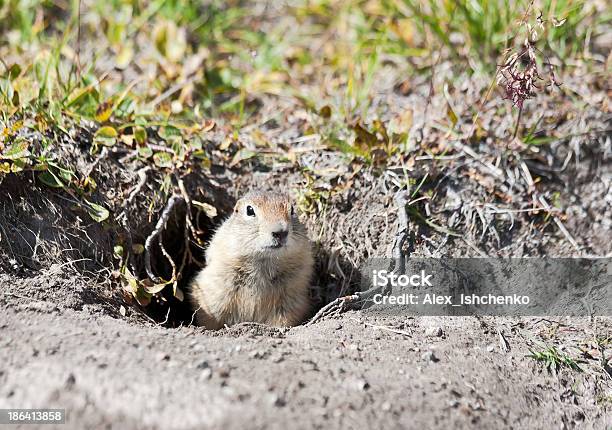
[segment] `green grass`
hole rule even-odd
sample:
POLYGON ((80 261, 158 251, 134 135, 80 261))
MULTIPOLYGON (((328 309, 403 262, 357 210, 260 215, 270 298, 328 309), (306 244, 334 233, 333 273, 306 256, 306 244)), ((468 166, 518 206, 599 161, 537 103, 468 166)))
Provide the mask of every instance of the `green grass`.
POLYGON ((558 372, 561 368, 565 367, 582 373, 582 369, 575 360, 568 355, 559 351, 556 347, 552 346, 553 347, 548 347, 538 351, 530 350, 531 354, 527 356, 544 364, 548 371, 558 372))
POLYGON ((597 396, 596 400, 596 404, 600 407, 610 407, 612 404, 612 395, 602 395, 604 394, 597 396))
MULTIPOLYGON (((494 70, 505 49, 521 43, 526 35, 518 31, 517 22, 522 19, 532 0, 511 1, 507 0, 476 0, 461 2, 446 0, 397 0, 395 14, 413 19, 416 27, 422 34, 437 42, 440 47, 447 47, 456 58, 465 58, 470 57, 486 69, 494 70)), ((591 34, 592 29, 602 22, 610 20, 610 12, 600 15, 592 4, 581 0, 545 0, 533 3, 531 9, 536 17, 541 12, 543 19, 550 22, 566 20, 562 26, 548 25, 544 30, 537 29, 540 33, 544 31, 544 35, 538 36, 545 41, 544 51, 548 54, 564 59, 580 55, 584 48, 585 41, 591 34)), ((420 43, 429 43, 425 40, 420 43)))

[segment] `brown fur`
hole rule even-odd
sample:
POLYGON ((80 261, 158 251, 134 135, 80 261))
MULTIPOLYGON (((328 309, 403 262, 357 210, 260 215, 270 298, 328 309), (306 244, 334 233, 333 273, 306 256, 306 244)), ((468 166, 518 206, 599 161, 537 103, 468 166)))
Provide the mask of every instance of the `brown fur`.
POLYGON ((313 264, 313 259, 310 244, 303 227, 292 212, 291 203, 286 196, 274 193, 251 193, 237 202, 234 212, 220 227, 211 241, 206 253, 207 266, 197 275, 192 284, 191 295, 195 310, 197 323, 211 329, 216 329, 241 322, 256 322, 279 326, 293 326, 303 321, 310 308, 308 293, 313 264), (280 228, 289 231, 285 245, 279 247, 272 234, 280 228), (256 216, 246 215, 247 206, 252 206, 256 216))

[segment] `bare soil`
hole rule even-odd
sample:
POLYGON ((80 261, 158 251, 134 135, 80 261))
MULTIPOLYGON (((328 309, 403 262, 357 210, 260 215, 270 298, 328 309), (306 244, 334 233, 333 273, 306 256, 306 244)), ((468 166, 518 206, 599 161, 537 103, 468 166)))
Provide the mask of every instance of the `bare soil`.
MULTIPOLYGON (((250 428, 608 428, 612 422, 612 411, 609 398, 611 379, 594 358, 583 364, 584 372, 562 369, 558 374, 550 373, 528 356, 527 341, 532 336, 554 336, 556 344, 578 344, 612 329, 611 319, 561 321, 458 318, 425 318, 413 319, 365 317, 358 310, 306 327, 277 329, 248 323, 212 333, 196 327, 167 328, 140 320, 140 316, 112 317, 103 304, 86 304, 78 311, 64 304, 21 297, 50 287, 45 283, 21 283, 3 274, 0 283, 21 286, 19 297, 12 288, 0 298, 4 311, 0 315, 0 407, 64 407, 68 415, 67 425, 57 428, 140 428, 145 429, 250 428), (501 346, 498 331, 502 331, 511 348, 506 352, 501 346), (392 333, 384 327, 394 327, 407 334, 392 333)), ((80 282, 75 279, 59 282, 59 289, 76 288, 80 282)))

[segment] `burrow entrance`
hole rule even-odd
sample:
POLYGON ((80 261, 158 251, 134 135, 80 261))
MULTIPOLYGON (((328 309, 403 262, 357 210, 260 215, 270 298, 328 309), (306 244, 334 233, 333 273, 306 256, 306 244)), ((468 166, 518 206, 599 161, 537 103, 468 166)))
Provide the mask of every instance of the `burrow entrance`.
MULTIPOLYGON (((178 266, 184 254, 186 242, 193 259, 185 263, 178 282, 178 287, 183 293, 183 300, 176 299, 169 284, 145 306, 140 305, 124 291, 120 279, 112 275, 118 269, 118 260, 114 253, 114 247, 121 243, 126 249, 129 242, 142 245, 153 230, 160 214, 159 209, 151 220, 147 220, 146 211, 141 203, 134 204, 128 227, 91 221, 87 214, 59 191, 50 190, 31 178, 8 176, 0 185, 0 194, 6 197, 0 201, 0 270, 11 275, 16 280, 36 279, 40 286, 32 299, 65 304, 70 301, 70 307, 78 310, 89 304, 104 304, 109 314, 118 316, 121 305, 131 302, 129 308, 168 328, 193 324, 193 311, 189 299, 189 285, 194 276, 205 264, 205 249, 216 229, 233 210, 235 200, 219 187, 208 193, 191 189, 190 194, 216 208, 217 215, 211 218, 203 211, 192 208, 192 220, 199 232, 200 246, 192 237, 187 243, 184 236, 187 205, 183 203, 177 205, 169 217, 161 235, 163 247, 178 266), (60 269, 50 277, 58 284, 50 287, 45 283, 52 267, 60 269)), ((337 253, 328 253, 325 248, 315 243, 313 247, 316 265, 311 286, 312 314, 342 293, 350 292, 350 278, 356 271, 349 263, 339 260, 337 253)), ((157 277, 167 280, 172 278, 172 265, 155 242, 150 249, 151 270, 157 277)), ((144 252, 132 256, 131 264, 135 277, 140 280, 147 279, 144 252)), ((200 181, 191 181, 203 188, 214 189, 207 184, 200 181)))
MULTIPOLYGON (((216 228, 231 214, 235 203, 234 199, 228 199, 228 204, 224 206, 224 211, 212 220, 208 218, 201 212, 193 214, 193 218, 199 226, 203 226, 203 233, 200 239, 205 244, 203 248, 190 240, 190 251, 194 258, 183 270, 178 286, 185 295, 184 300, 180 301, 172 294, 172 290, 169 286, 163 290, 160 296, 151 301, 150 305, 143 309, 152 318, 168 327, 175 327, 194 324, 194 312, 189 298, 190 284, 197 272, 205 266, 205 248, 212 237, 216 228)), ((311 283, 310 293, 312 306, 309 318, 314 315, 322 307, 342 294, 347 294, 354 290, 358 282, 357 275, 358 271, 348 262, 341 260, 337 253, 328 253, 320 244, 313 243, 313 251, 315 258, 314 274, 311 283)), ((170 218, 163 235, 163 244, 169 254, 181 258, 184 252, 185 208, 184 205, 170 218)), ((152 266, 154 271, 166 279, 171 278, 172 268, 167 259, 158 247, 152 259, 152 266)))

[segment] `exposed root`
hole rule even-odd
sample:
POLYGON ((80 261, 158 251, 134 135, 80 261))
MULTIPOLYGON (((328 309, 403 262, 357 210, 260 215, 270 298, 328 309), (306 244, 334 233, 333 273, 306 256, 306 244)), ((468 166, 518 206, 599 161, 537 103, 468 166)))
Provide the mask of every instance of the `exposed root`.
MULTIPOLYGON (((406 208, 409 203, 409 190, 403 190, 396 193, 394 199, 398 212, 398 230, 395 238, 392 252, 395 262, 394 273, 404 273, 406 260, 407 256, 403 248, 410 234, 409 227, 409 222, 406 208)), ((304 325, 308 326, 328 316, 340 314, 347 310, 358 307, 357 305, 370 301, 375 295, 383 291, 383 287, 376 286, 364 291, 359 291, 347 296, 337 298, 320 309, 314 317, 304 325)))
MULTIPOLYGON (((172 195, 168 201, 154 229, 148 237, 145 243, 145 269, 147 274, 150 279, 157 284, 172 284, 173 294, 181 302, 184 298, 183 292, 179 290, 178 283, 186 267, 194 262, 201 265, 193 256, 190 248, 190 244, 193 238, 197 243, 202 245, 198 238, 201 231, 195 227, 191 212, 191 199, 182 180, 177 176, 175 178, 178 184, 179 193, 172 195), (182 256, 180 262, 174 260, 165 248, 162 239, 162 235, 168 221, 175 207, 180 202, 186 203, 185 223, 183 234, 183 245, 182 256), (151 248, 156 238, 160 251, 170 264, 172 273, 170 280, 166 281, 156 276, 151 267, 151 248)), ((142 183, 146 182, 146 170, 142 169, 139 173, 141 180, 134 190, 140 189, 142 183)))
MULTIPOLYGON (((183 180, 178 177, 176 177, 179 189, 183 198, 187 205, 187 210, 185 216, 184 241, 184 250, 182 259, 178 271, 179 275, 187 265, 196 262, 200 267, 202 264, 196 260, 192 253, 190 248, 191 238, 192 238, 196 241, 198 245, 203 246, 202 242, 198 239, 202 231, 195 227, 191 211, 192 204, 191 199, 185 187, 183 180)), ((174 292, 176 296, 177 283, 175 278, 174 285, 174 292)))
POLYGON ((125 209, 128 208, 138 194, 140 194, 146 183, 147 179, 147 173, 151 170, 151 166, 146 166, 137 171, 138 178, 139 178, 137 185, 131 190, 127 198, 122 205, 124 209, 124 213, 121 215, 125 216, 125 209))
POLYGON ((166 206, 156 224, 155 228, 147 238, 145 245, 145 270, 150 279, 156 283, 161 283, 165 282, 162 280, 153 273, 151 265, 151 248, 154 241, 157 238, 163 254, 169 261, 173 268, 173 277, 176 282, 176 265, 164 248, 161 242, 161 233, 165 228, 174 208, 179 202, 183 202, 185 201, 183 197, 175 194, 176 195, 171 196, 166 206))

